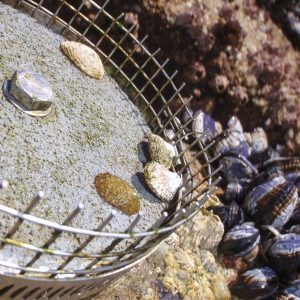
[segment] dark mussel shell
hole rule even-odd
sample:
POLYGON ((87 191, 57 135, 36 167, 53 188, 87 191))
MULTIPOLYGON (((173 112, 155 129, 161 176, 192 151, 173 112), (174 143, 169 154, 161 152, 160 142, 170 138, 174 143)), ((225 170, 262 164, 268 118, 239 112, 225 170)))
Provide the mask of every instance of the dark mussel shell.
POLYGON ((220 244, 220 249, 223 254, 233 256, 239 257, 243 257, 248 260, 252 260, 256 257, 259 243, 260 239, 260 233, 258 229, 254 227, 252 223, 244 223, 240 225, 237 225, 232 228, 225 234, 221 243, 220 244))
POLYGON ((292 173, 300 171, 300 158, 298 157, 275 157, 277 158, 272 158, 262 163, 262 165, 258 168, 261 170, 265 170, 271 167, 275 167, 280 168, 283 172, 288 173, 292 173))
POLYGON ((290 227, 289 227, 284 231, 287 233, 289 233, 300 234, 300 225, 294 225, 290 227))
POLYGON ((300 300, 300 282, 298 281, 297 281, 283 290, 279 292, 277 297, 276 300, 300 300))
POLYGON ((255 174, 254 172, 255 168, 246 158, 239 157, 232 155, 227 155, 220 159, 220 164, 224 166, 223 167, 222 172, 227 182, 237 182, 237 181, 241 183, 246 182, 253 178, 255 174))
POLYGON ((243 132, 243 129, 239 120, 237 117, 233 116, 229 121, 227 125, 228 128, 224 132, 219 139, 214 148, 214 155, 223 155, 227 153, 234 153, 239 154, 245 157, 249 157, 251 151, 249 145, 243 132))
POLYGON ((300 172, 292 172, 294 173, 290 173, 285 176, 287 181, 291 182, 292 183, 297 187, 299 193, 300 187, 300 172))
POLYGON ((296 205, 290 218, 287 224, 287 227, 289 227, 293 225, 300 225, 300 197, 298 197, 298 199, 296 205))
POLYGON ((222 202, 226 204, 229 204, 234 201, 238 203, 240 203, 243 201, 244 193, 244 189, 242 185, 239 182, 235 181, 237 182, 232 182, 228 183, 228 184, 225 191, 225 198, 222 199, 222 202))
POLYGON ((261 172, 257 175, 248 183, 247 187, 247 191, 249 191, 261 184, 268 182, 277 177, 279 177, 279 179, 284 180, 284 174, 279 168, 275 167, 272 167, 268 169, 261 172))
POLYGON ((266 258, 270 264, 274 269, 280 273, 289 273, 295 272, 300 270, 300 236, 297 234, 282 234, 284 235, 277 236, 270 240, 266 242, 263 246, 264 253, 266 258))
POLYGON ((243 133, 238 132, 234 131, 228 131, 223 138, 218 141, 214 148, 214 154, 215 156, 220 155, 225 155, 223 154, 234 152, 234 153, 242 155, 247 158, 250 154, 250 148, 243 134, 243 133))
POLYGON ((246 195, 243 207, 247 215, 258 224, 263 225, 269 225, 279 230, 281 229, 291 216, 296 205, 298 197, 297 189, 294 185, 286 181, 283 176, 278 176, 267 182, 257 186, 246 195))
POLYGON ((253 300, 264 299, 272 295, 277 291, 278 287, 278 278, 275 272, 271 268, 267 267, 257 268, 248 270, 244 273, 240 274, 238 280, 234 284, 230 285, 230 289, 232 293, 240 298, 245 299, 253 300))
POLYGON ((218 215, 224 226, 225 231, 227 231, 234 226, 243 222, 244 220, 244 214, 242 210, 238 205, 236 202, 232 202, 231 204, 227 206, 223 205, 219 205, 212 208, 213 213, 217 215, 218 215))

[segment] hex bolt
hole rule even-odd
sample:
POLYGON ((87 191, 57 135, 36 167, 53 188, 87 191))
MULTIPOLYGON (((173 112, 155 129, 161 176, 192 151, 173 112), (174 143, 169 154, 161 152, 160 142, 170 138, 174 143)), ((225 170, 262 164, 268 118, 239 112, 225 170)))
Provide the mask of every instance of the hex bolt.
POLYGON ((45 116, 49 114, 52 110, 52 102, 53 92, 51 87, 48 81, 38 73, 30 71, 16 71, 10 81, 6 81, 4 85, 4 91, 7 98, 11 103, 24 112, 32 116, 45 116))

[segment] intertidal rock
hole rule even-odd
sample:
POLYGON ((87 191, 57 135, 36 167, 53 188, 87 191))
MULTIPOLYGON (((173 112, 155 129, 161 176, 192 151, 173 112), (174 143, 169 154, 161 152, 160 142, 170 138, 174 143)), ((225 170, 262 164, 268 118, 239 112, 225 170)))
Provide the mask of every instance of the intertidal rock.
POLYGON ((216 262, 213 255, 207 251, 202 251, 198 254, 189 253, 178 248, 173 251, 168 251, 165 256, 166 269, 162 281, 165 288, 172 293, 178 293, 181 297, 185 297, 192 300, 207 299, 223 300, 230 299, 230 294, 221 269, 219 265, 216 262))
POLYGON ((102 197, 109 203, 120 210, 129 215, 132 215, 138 213, 140 209, 140 197, 136 190, 125 181, 117 176, 112 175, 108 173, 103 173, 96 176, 94 183, 98 194, 102 197))
POLYGON ((177 232, 181 240, 181 242, 183 249, 187 245, 193 249, 193 251, 206 250, 211 250, 218 246, 221 240, 224 233, 224 226, 219 217, 215 215, 209 211, 203 210, 196 215, 193 219, 186 223, 184 227, 180 228, 177 232))
POLYGON ((167 142, 159 136, 152 133, 150 133, 148 137, 149 145, 149 150, 150 156, 153 161, 163 165, 167 168, 170 168, 172 164, 172 161, 176 154, 175 149, 175 147, 171 144, 167 142))
POLYGON ((182 181, 179 175, 175 173, 170 171, 163 165, 159 164, 155 162, 151 162, 146 164, 144 171, 145 179, 147 184, 153 193, 163 200, 166 201, 171 201, 173 198, 176 192, 181 185, 182 181))
POLYGON ((72 41, 66 41, 61 43, 61 48, 64 54, 81 70, 88 75, 92 77, 97 79, 101 79, 104 74, 104 68, 101 60, 98 54, 92 49, 84 44, 72 41))

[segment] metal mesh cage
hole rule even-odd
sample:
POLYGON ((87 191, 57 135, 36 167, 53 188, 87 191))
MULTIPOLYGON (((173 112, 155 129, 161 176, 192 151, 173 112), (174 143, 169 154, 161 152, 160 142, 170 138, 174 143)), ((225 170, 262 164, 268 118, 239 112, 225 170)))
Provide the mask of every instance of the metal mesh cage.
MULTIPOLYGON (((35 0, 2 0, 3 3, 8 4, 30 15, 41 23, 70 40, 80 41, 90 46, 99 53, 109 74, 114 78, 142 113, 152 131, 173 142, 178 150, 177 160, 181 162, 172 169, 184 178, 183 183, 169 207, 161 213, 161 217, 145 232, 136 231, 135 227, 142 217, 139 213, 125 232, 110 232, 105 229, 115 216, 114 212, 94 230, 72 227, 72 220, 78 216, 83 207, 80 205, 65 218, 64 222, 60 224, 34 216, 31 212, 42 200, 43 194, 39 192, 24 211, 18 211, 11 207, 0 205, 0 212, 15 217, 15 223, 5 236, 0 237, 2 249, 8 245, 28 249, 36 254, 26 265, 17 265, 4 261, 0 261, 1 270, 0 299, 72 299, 82 298, 95 294, 114 278, 118 276, 150 254, 163 239, 196 214, 214 191, 220 179, 217 177, 218 169, 214 170, 211 165, 216 158, 210 157, 208 150, 214 143, 213 141, 204 146, 202 140, 207 133, 196 133, 190 129, 194 119, 180 93, 185 84, 177 88, 173 82, 176 72, 169 76, 165 69, 169 60, 159 63, 156 57, 159 50, 150 53, 145 46, 146 37, 139 42, 133 35, 134 26, 127 30, 121 23, 123 15, 114 18, 106 11, 111 2, 108 0, 101 6, 93 1, 35 0), (51 228, 53 233, 49 240, 41 247, 24 243, 14 239, 14 235, 24 222, 37 224, 51 228), (61 234, 66 232, 80 237, 82 241, 79 247, 70 252, 63 252, 54 248, 54 243, 61 234), (45 254, 63 257, 64 262, 56 269, 32 267, 34 263, 45 254), (112 243, 101 253, 88 253, 85 248, 94 238, 110 238, 112 243), (89 259, 90 263, 83 269, 68 268, 70 262, 74 259, 89 259), (117 251, 116 246, 124 240, 129 240, 129 245, 125 250, 117 251), (96 13, 90 16, 84 8, 87 1, 96 13), (201 168, 196 170, 190 166, 197 160, 201 161, 201 168), (187 115, 185 125, 180 122, 178 116, 187 115), (79 26, 76 21, 79 17, 81 21, 79 26), (176 100, 177 106, 172 105, 176 100), (174 133, 171 138, 169 132, 174 133), (201 173, 202 179, 198 180, 201 173)), ((1 183, 0 197, 5 197, 6 180, 1 183)))

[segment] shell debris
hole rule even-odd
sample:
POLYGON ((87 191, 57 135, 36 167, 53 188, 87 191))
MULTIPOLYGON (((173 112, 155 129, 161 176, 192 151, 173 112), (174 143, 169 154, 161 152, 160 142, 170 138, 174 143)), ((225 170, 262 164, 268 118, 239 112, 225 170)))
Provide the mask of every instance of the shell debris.
POLYGON ((171 167, 173 159, 176 155, 175 147, 171 144, 167 142, 162 138, 156 134, 150 133, 148 137, 149 144, 148 142, 148 144, 150 156, 153 161, 163 165, 167 168, 169 169, 171 167))
POLYGON ((150 162, 145 165, 144 172, 145 179, 147 184, 152 191, 156 195, 160 198, 165 201, 171 201, 179 187, 180 187, 182 182, 181 177, 177 174, 168 170, 165 166, 155 162, 150 162))
POLYGON ((103 78, 104 72, 104 68, 101 60, 98 54, 92 49, 84 44, 78 42, 70 41, 66 41, 61 43, 61 48, 63 52, 69 59, 71 61, 81 70, 88 75, 94 78, 99 79, 103 78))
POLYGON ((101 173, 96 176, 94 183, 98 194, 102 197, 109 203, 118 209, 129 215, 132 215, 138 213, 140 209, 140 197, 136 190, 131 186, 124 180, 120 178, 109 173, 101 173))

